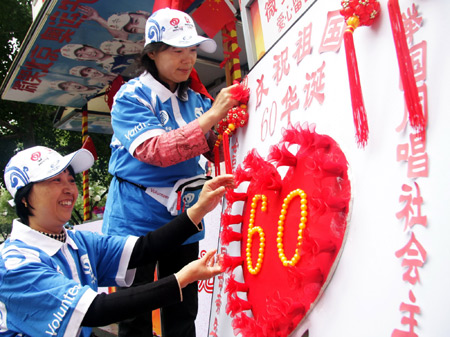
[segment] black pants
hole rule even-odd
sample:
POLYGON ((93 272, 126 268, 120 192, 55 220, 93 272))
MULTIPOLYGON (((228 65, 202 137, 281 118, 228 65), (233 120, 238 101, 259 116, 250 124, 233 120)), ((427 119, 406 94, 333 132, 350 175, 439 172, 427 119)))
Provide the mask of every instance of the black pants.
MULTIPOLYGON (((196 281, 183 289, 183 302, 174 305, 166 306, 161 309, 161 315, 162 337, 195 337, 195 321, 198 309, 198 286, 196 281)), ((157 262, 158 279, 166 276, 174 274, 191 261, 198 259, 199 249, 199 242, 191 244, 183 245, 169 254, 167 254, 157 262)), ((152 319, 152 312, 145 312, 135 318, 119 322, 119 337, 148 337, 153 336, 152 319)), ((132 286, 135 286, 153 281, 155 268, 155 264, 150 264, 146 266, 137 268, 135 279, 132 286)))

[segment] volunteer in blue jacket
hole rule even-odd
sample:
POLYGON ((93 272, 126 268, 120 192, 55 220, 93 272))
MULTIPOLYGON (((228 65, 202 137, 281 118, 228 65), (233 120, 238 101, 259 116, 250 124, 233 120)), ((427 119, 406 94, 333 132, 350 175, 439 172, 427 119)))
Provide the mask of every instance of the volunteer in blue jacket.
POLYGON ((149 263, 178 246, 189 236, 202 230, 201 218, 216 206, 227 187, 233 187, 233 178, 229 175, 210 180, 204 187, 197 203, 192 207, 169 223, 157 230, 140 237, 128 236, 108 236, 85 231, 66 230, 64 226, 70 218, 78 193, 74 174, 88 169, 94 162, 91 152, 83 149, 66 156, 62 156, 49 148, 38 146, 21 151, 11 159, 5 169, 5 183, 14 200, 20 220, 14 220, 11 236, 0 247, 0 336, 91 336, 91 327, 107 325, 159 307, 183 301, 181 289, 190 283, 216 276, 221 270, 220 259, 215 261, 215 251, 211 251, 203 258, 190 263, 174 274, 152 283, 109 294, 97 292, 98 287, 129 286, 133 280, 136 267, 149 263))
MULTIPOLYGON (((115 96, 111 114, 114 134, 111 143, 112 153, 108 170, 114 177, 111 183, 104 215, 104 232, 116 235, 139 235, 157 229, 195 201, 195 189, 205 181, 206 158, 212 159, 213 147, 217 138, 211 128, 227 115, 228 110, 239 103, 232 96, 232 86, 222 89, 212 104, 211 100, 189 88, 189 78, 197 58, 197 49, 212 53, 217 48, 214 40, 197 35, 193 19, 185 13, 174 9, 165 8, 156 12, 147 20, 144 49, 140 59, 144 73, 124 84, 115 96)), ((162 329, 164 337, 195 337, 195 321, 198 304, 198 291, 196 283, 183 289, 183 303, 162 308, 162 329)), ((160 257, 157 267, 160 278, 171 274, 181 266, 198 258, 200 241, 205 233, 199 233, 189 238, 178 250, 160 257)), ((152 324, 150 312, 144 314, 135 320, 119 323, 119 336, 133 337, 150 335, 152 324)), ((135 283, 152 281, 156 265, 150 265, 145 268, 138 268, 135 283)))

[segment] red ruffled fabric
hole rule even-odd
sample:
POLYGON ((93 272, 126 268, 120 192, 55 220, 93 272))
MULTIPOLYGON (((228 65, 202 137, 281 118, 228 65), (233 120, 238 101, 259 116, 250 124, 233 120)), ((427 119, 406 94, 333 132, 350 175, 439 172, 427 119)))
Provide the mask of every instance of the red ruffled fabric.
MULTIPOLYGON (((351 188, 347 173, 348 164, 344 154, 334 140, 329 136, 316 134, 314 125, 298 124, 283 130, 281 143, 272 147, 266 161, 254 150, 250 151, 242 163, 235 171, 236 185, 249 182, 245 197, 240 193, 227 193, 227 209, 223 217, 222 239, 224 244, 238 239, 239 235, 230 228, 231 219, 242 221, 241 246, 241 259, 226 255, 224 268, 231 273, 238 265, 243 265, 244 283, 236 282, 232 273, 226 290, 228 294, 227 313, 233 316, 233 330, 245 337, 288 336, 305 316, 317 300, 329 277, 345 236, 351 196, 351 188), (283 267, 279 260, 276 245, 270 244, 270 240, 277 237, 277 224, 279 211, 285 195, 298 188, 304 190, 308 196, 308 220, 300 247, 300 261, 293 267, 283 267), (261 270, 256 276, 249 273, 245 264, 248 223, 250 208, 249 202, 255 194, 263 194, 267 196, 267 209, 265 213, 257 205, 254 226, 261 226, 266 236, 265 252, 261 270), (245 204, 242 219, 229 214, 232 203, 243 200, 245 204), (287 167, 286 175, 282 179, 277 168, 283 166, 287 167), (239 290, 247 293, 247 301, 242 300, 236 295, 239 290), (239 312, 243 310, 251 310, 253 317, 239 312), (299 150, 294 154, 288 150, 293 148, 299 150)), ((290 206, 285 222, 285 256, 292 256, 295 246, 298 227, 299 211, 295 211, 299 204, 299 198, 294 198, 290 206)), ((252 256, 254 260, 258 251, 260 235, 253 235, 252 256)))
POLYGON ((249 302, 238 297, 236 293, 229 293, 228 297, 227 298, 226 313, 232 317, 241 312, 247 310, 251 310, 252 306, 249 302))
POLYGON ((225 290, 226 293, 246 292, 248 292, 249 288, 247 284, 240 282, 236 281, 235 279, 235 275, 231 274, 228 280, 227 279, 227 284, 225 290))
POLYGON ((220 234, 221 244, 225 246, 229 245, 231 243, 229 242, 237 241, 241 241, 242 239, 242 233, 234 231, 234 230, 229 227, 224 227, 221 233, 220 234))
POLYGON ((231 272, 238 266, 242 265, 244 260, 241 256, 239 256, 233 257, 227 254, 223 254, 222 269, 222 270, 227 272, 231 272))

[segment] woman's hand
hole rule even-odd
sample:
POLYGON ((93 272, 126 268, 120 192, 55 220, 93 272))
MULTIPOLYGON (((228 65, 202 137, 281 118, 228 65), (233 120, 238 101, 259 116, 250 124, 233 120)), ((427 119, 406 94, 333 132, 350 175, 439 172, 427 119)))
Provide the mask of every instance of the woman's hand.
POLYGON ((201 280, 206 280, 219 274, 222 272, 222 265, 223 255, 216 256, 216 250, 211 250, 205 254, 202 258, 191 262, 175 274, 181 288, 185 287, 189 284, 196 281, 201 280))
POLYGON ((206 182, 203 187, 198 200, 194 205, 187 210, 187 213, 192 222, 196 224, 200 223, 204 216, 215 208, 225 193, 227 188, 235 188, 234 176, 231 174, 224 174, 216 177, 206 182))
POLYGON ((81 12, 84 16, 86 16, 85 20, 91 20, 98 21, 100 18, 98 11, 93 8, 89 6, 80 5, 79 8, 81 12))
POLYGON ((239 104, 239 101, 233 98, 232 91, 233 88, 240 84, 235 84, 228 87, 222 89, 217 96, 210 110, 209 110, 201 116, 198 119, 199 124, 204 134, 205 134, 215 125, 221 120, 227 116, 228 110, 239 104))

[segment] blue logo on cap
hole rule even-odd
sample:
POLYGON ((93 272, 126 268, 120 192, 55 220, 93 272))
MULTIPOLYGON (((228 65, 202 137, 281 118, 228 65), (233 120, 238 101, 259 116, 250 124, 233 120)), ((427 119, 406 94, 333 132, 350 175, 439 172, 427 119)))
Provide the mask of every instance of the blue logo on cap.
POLYGON ((150 18, 148 21, 149 22, 153 24, 149 27, 149 29, 147 34, 148 42, 149 43, 162 41, 162 35, 165 30, 165 26, 161 28, 159 24, 156 20, 150 18))
POLYGON ((7 167, 5 171, 5 175, 9 177, 11 189, 18 189, 26 185, 30 182, 29 177, 27 173, 29 170, 29 168, 25 166, 22 171, 19 167, 14 166, 12 167, 7 167))

